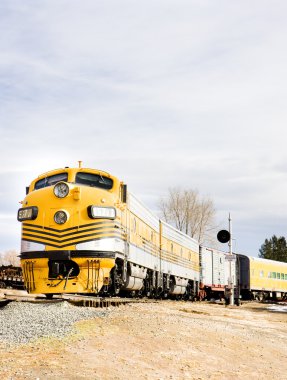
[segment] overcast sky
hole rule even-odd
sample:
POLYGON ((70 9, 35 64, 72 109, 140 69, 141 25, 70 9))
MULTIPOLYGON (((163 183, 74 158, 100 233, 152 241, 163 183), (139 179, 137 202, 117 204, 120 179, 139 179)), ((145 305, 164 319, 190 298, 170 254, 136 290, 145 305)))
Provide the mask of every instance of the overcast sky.
POLYGON ((48 170, 66 166, 77 166, 77 161, 82 159, 84 166, 105 170, 125 181, 131 191, 156 213, 159 198, 166 195, 169 187, 179 186, 198 190, 201 195, 212 198, 217 211, 217 220, 222 228, 228 227, 228 212, 232 213, 235 251, 256 256, 262 243, 273 235, 287 236, 287 130, 287 48, 286 1, 178 0, 148 0, 144 1, 112 0, 0 0, 0 131, 1 135, 0 168, 0 252, 12 249, 20 250, 20 225, 16 219, 19 202, 25 197, 25 187, 38 175, 48 170))

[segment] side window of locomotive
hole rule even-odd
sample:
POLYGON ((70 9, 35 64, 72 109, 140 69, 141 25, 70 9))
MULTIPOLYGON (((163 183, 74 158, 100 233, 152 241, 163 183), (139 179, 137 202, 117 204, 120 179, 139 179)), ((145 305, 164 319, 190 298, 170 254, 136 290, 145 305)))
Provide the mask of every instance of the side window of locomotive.
POLYGON ((67 182, 68 178, 68 174, 66 173, 59 173, 59 174, 48 176, 36 182, 35 185, 34 190, 38 190, 38 189, 54 185, 55 184, 58 182, 62 181, 67 182))
POLYGON ((108 190, 112 189, 113 185, 113 180, 107 177, 96 174, 80 172, 76 174, 76 183, 92 187, 95 187, 104 189, 108 190))
POLYGON ((133 227, 132 232, 135 233, 137 232, 137 225, 136 218, 133 218, 133 227))

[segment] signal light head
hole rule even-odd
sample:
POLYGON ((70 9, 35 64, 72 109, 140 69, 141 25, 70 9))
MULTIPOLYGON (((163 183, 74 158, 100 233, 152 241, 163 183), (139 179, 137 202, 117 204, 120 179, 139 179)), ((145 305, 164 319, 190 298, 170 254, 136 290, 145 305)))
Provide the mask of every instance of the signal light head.
POLYGON ((218 241, 222 243, 227 243, 230 239, 230 235, 229 231, 226 230, 222 230, 218 232, 217 237, 218 241))

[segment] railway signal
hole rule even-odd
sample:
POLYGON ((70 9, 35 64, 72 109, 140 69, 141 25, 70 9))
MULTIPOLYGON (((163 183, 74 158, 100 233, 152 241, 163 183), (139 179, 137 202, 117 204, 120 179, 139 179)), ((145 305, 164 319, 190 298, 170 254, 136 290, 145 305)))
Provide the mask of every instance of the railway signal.
POLYGON ((232 244, 232 222, 230 214, 229 215, 229 231, 227 230, 222 230, 218 232, 217 237, 218 241, 222 243, 225 243, 229 242, 229 254, 228 258, 229 264, 229 282, 230 294, 229 299, 230 305, 234 305, 234 285, 232 277, 232 264, 231 264, 234 260, 233 261, 232 244))
POLYGON ((217 237, 218 241, 222 243, 226 243, 229 242, 230 238, 230 232, 226 230, 222 230, 218 232, 217 237))

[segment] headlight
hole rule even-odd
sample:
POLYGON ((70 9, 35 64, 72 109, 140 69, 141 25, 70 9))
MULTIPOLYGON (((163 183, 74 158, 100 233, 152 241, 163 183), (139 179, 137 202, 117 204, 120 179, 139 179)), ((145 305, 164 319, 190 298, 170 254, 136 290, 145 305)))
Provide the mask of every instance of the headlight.
POLYGON ((59 198, 63 198, 67 196, 69 192, 69 186, 64 182, 58 182, 54 187, 54 194, 59 198))
POLYGON ((18 210, 17 220, 21 222, 25 220, 33 220, 37 218, 38 212, 38 208, 34 206, 31 207, 21 208, 18 210))
POLYGON ((88 207, 88 213, 89 217, 93 219, 100 218, 115 219, 116 215, 116 209, 112 207, 103 207, 93 206, 93 205, 88 207))
POLYGON ((54 221, 58 224, 62 224, 66 223, 66 222, 68 219, 68 215, 65 211, 61 210, 59 211, 57 211, 54 216, 54 221))

